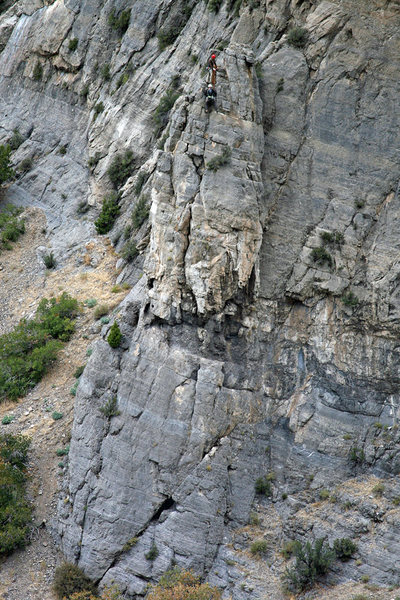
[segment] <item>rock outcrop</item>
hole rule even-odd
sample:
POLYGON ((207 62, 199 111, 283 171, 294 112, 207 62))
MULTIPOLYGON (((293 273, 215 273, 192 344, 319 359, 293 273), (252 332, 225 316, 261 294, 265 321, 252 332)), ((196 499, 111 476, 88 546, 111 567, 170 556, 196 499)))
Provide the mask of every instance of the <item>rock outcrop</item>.
MULTIPOLYGON (((47 5, 18 2, 0 17, 1 139, 6 140, 17 127, 26 140, 12 156, 16 165, 29 156, 34 164, 7 190, 11 199, 45 207, 54 248, 61 259, 94 233, 92 215, 111 186, 106 172, 115 156, 129 148, 134 152, 134 169, 120 191, 120 215, 110 235, 119 251, 139 194, 151 203, 149 220, 130 235, 142 254, 131 264, 124 263, 120 278, 135 286, 115 316, 124 335, 122 347, 114 350, 106 342, 109 326, 105 326, 78 388, 68 470, 59 507, 59 535, 63 552, 103 585, 115 581, 130 598, 144 595, 147 586, 173 564, 195 569, 237 599, 246 598, 251 587, 256 597, 280 598, 279 576, 285 567, 278 550, 286 538, 351 537, 357 541, 363 569, 377 585, 399 584, 397 532, 400 510, 389 503, 400 495, 394 476, 399 473, 399 266, 397 261, 400 177, 398 88, 399 8, 395 1, 325 1, 223 2, 216 14, 203 2, 160 0, 117 2, 66 0, 47 5), (257 509, 269 544, 268 564, 260 577, 248 553, 250 514, 257 509), (201 93, 202 73, 210 48, 218 50, 217 111, 205 114, 201 93), (255 480, 269 474, 271 497, 256 497, 255 480), (123 31, 111 20, 129 8, 130 18, 123 31), (377 477, 385 479, 385 492, 375 499, 373 488, 377 477), (321 503, 320 490, 328 488, 332 502, 321 503), (83 200, 91 210, 83 218, 77 210, 83 200), (160 51, 162 35, 171 34, 170 44, 160 51), (103 410, 114 402, 118 410, 103 410)), ((361 570, 353 562, 335 573, 338 582, 359 578, 361 570)))

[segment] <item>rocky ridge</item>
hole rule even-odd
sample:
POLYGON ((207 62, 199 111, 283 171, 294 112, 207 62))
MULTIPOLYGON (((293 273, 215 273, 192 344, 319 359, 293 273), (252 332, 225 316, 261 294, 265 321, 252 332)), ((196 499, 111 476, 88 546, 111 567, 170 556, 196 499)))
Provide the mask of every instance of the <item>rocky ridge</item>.
POLYGON ((279 577, 285 566, 278 551, 287 538, 352 537, 358 542, 359 559, 334 572, 331 583, 341 584, 367 574, 374 585, 400 585, 395 532, 399 522, 397 475, 399 471, 398 289, 397 236, 399 173, 398 136, 398 3, 389 1, 243 2, 237 17, 225 2, 216 15, 202 2, 64 2, 15 3, 1 18, 1 102, 3 107, 0 134, 5 141, 17 126, 26 140, 13 155, 16 164, 30 156, 34 166, 7 190, 11 200, 44 206, 57 259, 73 255, 94 230, 91 217, 104 194, 111 190, 106 172, 116 154, 130 147, 135 153, 135 172, 122 189, 121 214, 112 232, 113 243, 121 250, 130 212, 138 201, 134 185, 146 173, 142 193, 151 200, 150 218, 132 237, 143 254, 119 276, 135 286, 120 308, 118 319, 125 338, 121 350, 113 350, 100 338, 78 387, 68 472, 59 508, 59 532, 62 551, 103 584, 116 581, 129 598, 144 594, 148 581, 155 579, 174 562, 204 574, 235 598, 281 597, 279 577), (205 115, 201 98, 201 69, 211 48, 219 48, 218 111, 205 115), (261 576, 248 553, 249 520, 256 507, 265 529, 254 532, 268 539, 271 548, 261 576), (179 91, 161 139, 156 140, 153 116, 163 95, 179 91), (119 36, 109 25, 109 14, 131 8, 128 31, 119 36), (272 474, 272 498, 261 500, 255 494, 254 481, 267 473, 272 474), (305 27, 309 38, 302 49, 288 44, 288 36, 295 25, 305 27), (156 32, 168 32, 177 21, 182 32, 160 53, 156 32), (230 162, 214 173, 207 165, 223 150, 231 149, 230 162), (120 414, 106 420, 99 409, 115 395, 120 414), (375 476, 384 480, 383 498, 374 497, 375 476), (151 562, 144 557, 154 544, 160 554, 151 562), (326 488, 334 501, 321 503, 319 493, 326 488), (90 210, 83 218, 77 210, 83 199, 90 210), (34 76, 38 62, 43 70, 40 80, 34 76), (68 49, 72 39, 79 39, 76 50, 68 49))

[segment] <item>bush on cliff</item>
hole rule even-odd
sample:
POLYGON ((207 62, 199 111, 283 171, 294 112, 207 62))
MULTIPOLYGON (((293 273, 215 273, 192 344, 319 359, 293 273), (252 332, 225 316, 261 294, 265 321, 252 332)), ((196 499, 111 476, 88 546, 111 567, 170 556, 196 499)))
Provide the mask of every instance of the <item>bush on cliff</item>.
POLYGON ((29 527, 32 517, 31 507, 25 496, 26 490, 26 472, 27 454, 30 443, 29 438, 21 435, 15 436, 7 434, 0 436, 0 555, 6 555, 18 548, 24 547, 28 543, 29 527))
POLYGON ((85 574, 81 569, 72 563, 65 562, 56 569, 53 584, 53 589, 56 595, 59 600, 70 599, 72 595, 78 592, 87 592, 90 594, 97 594, 97 587, 85 574))
POLYGON ((177 567, 163 575, 157 585, 151 586, 149 595, 147 596, 147 600, 220 600, 222 596, 220 590, 211 586, 207 583, 201 583, 199 577, 187 571, 180 571, 177 567))
POLYGON ((15 242, 21 234, 25 232, 25 220, 17 218, 22 211, 19 208, 8 205, 0 211, 0 251, 4 249, 9 250, 11 249, 11 242, 15 242))
POLYGON ((115 191, 103 199, 102 209, 98 218, 94 223, 98 234, 103 234, 109 232, 112 228, 120 212, 119 200, 119 196, 115 191))
POLYGON ((315 541, 314 547, 308 540, 304 545, 297 541, 295 542, 293 553, 295 557, 295 563, 293 567, 286 570, 283 578, 286 589, 291 592, 299 593, 313 586, 316 580, 327 572, 335 558, 335 552, 326 542, 326 538, 320 538, 315 541))
POLYGON ((119 347, 121 343, 122 338, 122 334, 119 327, 117 322, 115 321, 111 327, 109 335, 108 334, 107 340, 110 346, 115 349, 119 347))
POLYGON ((13 177, 14 173, 10 165, 11 146, 7 145, 0 145, 0 185, 13 177))
POLYGON ((74 318, 77 314, 78 306, 77 301, 64 292, 58 300, 54 298, 50 300, 43 299, 40 303, 34 318, 30 320, 23 319, 11 332, 0 336, 0 402, 7 399, 16 400, 27 393, 41 379, 55 359, 63 341, 67 341, 71 336, 74 330, 74 318))

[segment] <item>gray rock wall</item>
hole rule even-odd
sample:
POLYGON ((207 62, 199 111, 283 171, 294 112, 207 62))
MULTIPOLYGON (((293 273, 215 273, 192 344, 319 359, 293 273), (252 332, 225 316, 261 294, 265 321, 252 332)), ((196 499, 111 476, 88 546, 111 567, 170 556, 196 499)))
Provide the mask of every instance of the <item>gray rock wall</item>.
MULTIPOLYGON (((259 7, 243 5, 237 17, 224 4, 215 16, 203 2, 194 3, 188 22, 180 21, 187 2, 132 2, 129 27, 123 36, 109 26, 109 13, 127 8, 126 3, 73 1, 27 7, 20 1, 0 18, 0 43, 0 141, 7 140, 16 126, 27 139, 13 155, 14 164, 31 155, 34 167, 9 188, 10 198, 43 206, 52 229, 52 242, 61 258, 94 233, 93 220, 103 195, 112 189, 106 172, 114 156, 130 147, 134 153, 135 171, 121 190, 121 214, 111 234, 118 250, 137 197, 133 189, 141 172, 150 174, 143 191, 151 201, 150 218, 133 236, 140 250, 145 274, 138 280, 139 268, 127 266, 120 277, 136 284, 116 316, 124 334, 123 347, 113 351, 105 341, 109 329, 105 327, 78 387, 68 471, 59 505, 59 532, 62 551, 103 584, 115 581, 130 598, 144 594, 148 581, 156 579, 175 562, 207 576, 235 598, 244 598, 243 575, 257 594, 280 598, 279 576, 285 566, 278 550, 286 538, 351 537, 357 539, 364 570, 374 583, 398 582, 398 556, 392 533, 398 528, 399 511, 389 503, 397 496, 399 395, 397 223, 400 180, 398 86, 399 13, 395 2, 261 2, 259 7), (246 526, 254 510, 263 515, 264 534, 270 543, 269 566, 261 578, 247 552, 250 537, 246 526), (211 48, 218 48, 217 112, 204 113, 201 71, 211 48), (160 138, 156 138, 153 114, 172 85, 180 91, 160 138), (160 52, 155 34, 179 22, 183 29, 175 42, 160 52), (272 498, 262 499, 255 494, 255 479, 272 472, 272 498), (293 26, 304 26, 309 36, 303 49, 288 44, 293 26), (207 165, 228 147, 232 154, 227 163, 214 173, 207 165), (386 479, 384 498, 377 500, 371 492, 375 475, 386 479), (107 418, 100 409, 115 397, 120 414, 107 418), (330 489, 337 502, 318 505, 320 489, 330 489), (76 217, 76 208, 83 199, 92 207, 86 219, 76 217), (154 544, 159 552, 154 561, 145 557, 154 544), (44 69, 40 81, 33 76, 38 61, 44 69), (69 50, 69 40, 78 38, 77 50, 69 50), (109 64, 110 78, 102 76, 103 64, 109 64), (97 154, 91 170, 86 161, 97 154)), ((337 574, 337 580, 358 579, 360 571, 351 563, 337 574)))

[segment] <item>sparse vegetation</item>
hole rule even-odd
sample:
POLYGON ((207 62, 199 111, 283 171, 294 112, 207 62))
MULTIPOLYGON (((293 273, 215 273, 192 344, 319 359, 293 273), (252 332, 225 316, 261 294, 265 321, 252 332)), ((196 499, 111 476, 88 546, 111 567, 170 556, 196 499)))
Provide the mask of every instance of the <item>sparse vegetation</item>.
POLYGON ((162 130, 164 129, 168 122, 170 112, 176 101, 180 97, 179 85, 178 80, 174 79, 171 84, 165 95, 161 97, 159 104, 155 110, 152 117, 154 128, 155 136, 158 138, 162 130))
POLYGON ((128 262, 132 262, 135 259, 139 252, 138 252, 135 241, 134 240, 130 240, 132 241, 127 242, 124 246, 121 253, 122 258, 128 262))
POLYGON ((15 420, 15 416, 13 415, 5 415, 2 419, 2 423, 3 425, 7 425, 11 423, 15 420))
POLYGON ((26 498, 26 475, 27 457, 30 441, 26 436, 5 434, 0 436, 0 555, 8 555, 18 548, 22 548, 27 544, 32 514, 31 507, 26 498))
POLYGON ((147 600, 221 600, 221 592, 216 588, 211 586, 207 583, 201 583, 199 577, 194 575, 188 571, 182 571, 176 567, 165 573, 160 579, 159 584, 151 586, 147 600))
POLYGON ((132 537, 126 542, 122 548, 123 552, 127 552, 138 543, 138 537, 132 537))
POLYGON ((375 497, 382 497, 385 487, 383 483, 377 483, 372 489, 372 493, 373 493, 375 497))
POLYGON ((114 396, 113 397, 109 399, 106 403, 106 404, 99 408, 100 412, 106 417, 110 419, 112 417, 120 415, 120 412, 117 407, 117 398, 118 397, 114 396))
POLYGON ((108 22, 111 28, 115 30, 122 36, 127 30, 130 22, 131 10, 129 9, 122 11, 118 17, 113 9, 110 14, 108 18, 108 22))
POLYGON ((100 234, 105 234, 111 230, 120 212, 119 199, 118 193, 114 192, 104 198, 101 212, 98 218, 94 223, 97 231, 100 234))
POLYGON ((89 91, 89 85, 90 84, 86 83, 82 86, 80 93, 80 96, 86 99, 88 97, 89 91))
POLYGON ((308 37, 308 31, 304 28, 296 26, 291 29, 288 34, 287 40, 289 44, 297 48, 302 48, 306 45, 308 37))
POLYGON ((329 266, 331 266, 333 262, 332 257, 328 251, 323 247, 317 247, 312 250, 311 254, 313 261, 319 264, 328 263, 329 266))
POLYGON ((109 178, 115 189, 120 188, 132 174, 134 166, 134 155, 131 150, 127 149, 123 154, 117 154, 114 158, 110 166, 107 171, 109 178))
POLYGON ((135 195, 138 196, 141 192, 143 187, 149 178, 150 177, 150 173, 148 171, 144 170, 140 171, 137 177, 135 185, 133 189, 135 195))
POLYGON ((260 539, 254 541, 251 546, 250 549, 251 554, 260 556, 266 553, 268 549, 268 545, 266 541, 267 540, 260 539))
POLYGON ((58 420, 62 419, 63 415, 63 413, 60 413, 56 411, 55 410, 52 414, 53 421, 54 420, 58 420))
POLYGON ((159 555, 159 551, 155 543, 153 543, 149 551, 145 555, 146 560, 150 561, 154 561, 157 557, 159 555))
POLYGON ((86 365, 85 364, 83 365, 78 366, 74 373, 74 377, 77 379, 79 379, 79 378, 82 374, 86 365))
POLYGON ((338 231, 323 231, 320 235, 324 243, 333 244, 337 246, 341 246, 342 245, 344 241, 344 234, 338 231))
POLYGON ((42 79, 43 73, 43 68, 41 63, 39 62, 38 61, 35 65, 33 72, 33 79, 37 81, 39 81, 42 79))
POLYGON ((208 5, 207 4, 209 12, 218 13, 219 10, 222 4, 223 0, 209 0, 208 5))
POLYGON ((11 149, 10 145, 0 145, 0 185, 4 183, 10 179, 14 176, 14 172, 10 165, 10 161, 11 149))
POLYGON ((127 72, 123 72, 125 73, 121 74, 117 81, 116 85, 116 89, 118 89, 126 83, 129 79, 129 75, 127 72))
POLYGON ((365 459, 364 449, 354 446, 350 449, 349 457, 350 461, 355 465, 359 465, 363 463, 364 463, 365 459))
POLYGON ((106 63, 106 64, 103 65, 101 69, 101 77, 102 77, 104 81, 108 81, 112 78, 111 77, 110 65, 106 63))
POLYGON ((343 562, 349 561, 358 548, 357 546, 350 538, 339 538, 334 540, 333 548, 335 552, 336 557, 343 562))
POLYGON ((122 339, 122 334, 118 325, 117 321, 114 321, 113 325, 111 326, 109 334, 107 338, 107 340, 110 346, 115 349, 119 347, 121 343, 122 339))
POLYGON ((323 501, 328 499, 330 495, 330 492, 328 490, 324 489, 322 489, 321 491, 320 489, 319 496, 320 500, 322 500, 323 501))
POLYGON ((108 314, 109 310, 110 310, 108 305, 106 304, 101 304, 97 306, 94 312, 94 316, 96 320, 97 320, 104 316, 108 314))
POLYGON ((25 232, 25 223, 23 219, 19 219, 18 217, 22 211, 18 208, 7 204, 0 212, 0 253, 2 249, 11 250, 11 242, 15 242, 19 237, 19 236, 25 232))
POLYGON ((98 114, 99 114, 104 111, 104 105, 102 101, 101 101, 97 103, 96 103, 93 110, 94 110, 94 120, 97 118, 98 114))
POLYGON ((13 133, 8 143, 12 151, 16 150, 21 146, 24 141, 24 137, 20 134, 19 130, 17 128, 13 130, 13 133))
POLYGON ((268 497, 272 495, 272 490, 270 480, 265 476, 257 478, 255 485, 255 489, 256 493, 260 495, 264 495, 268 497))
POLYGON ((54 256, 53 252, 52 252, 44 254, 43 257, 43 261, 47 269, 54 269, 56 266, 56 260, 54 256))
POLYGON ((78 38, 74 38, 70 40, 69 39, 68 47, 69 51, 74 51, 77 49, 78 43, 78 38))
POLYGON ((97 587, 84 573, 81 569, 72 563, 67 562, 56 568, 53 584, 53 589, 58 599, 61 600, 70 598, 72 594, 85 591, 95 594, 97 593, 97 587))
POLYGON ((33 165, 33 160, 31 157, 27 157, 21 161, 18 166, 18 168, 19 172, 24 173, 25 173, 31 170, 33 165))
POLYGON ((83 304, 89 308, 92 308, 96 306, 97 304, 97 300, 95 298, 91 298, 84 301, 83 304))
POLYGON ((66 341, 70 338, 74 330, 74 318, 77 314, 78 306, 77 301, 64 292, 57 301, 54 297, 50 300, 44 299, 40 302, 34 318, 28 321, 24 319, 9 333, 0 336, 0 402, 7 399, 15 400, 24 395, 41 379, 50 366, 55 360, 58 352, 62 346, 61 342, 66 341))
POLYGON ((315 541, 314 547, 308 540, 304 545, 299 542, 295 543, 294 549, 293 553, 296 559, 293 567, 285 570, 284 579, 284 583, 288 590, 296 593, 301 592, 312 586, 318 578, 327 573, 328 570, 335 558, 335 553, 326 542, 326 538, 320 538, 315 541))
POLYGON ((148 196, 142 195, 137 202, 132 212, 132 224, 134 229, 138 229, 149 216, 149 201, 148 196))
POLYGON ((225 146, 221 154, 213 158, 207 163, 206 168, 214 172, 218 171, 222 167, 230 163, 231 157, 231 149, 227 146, 225 146))
POLYGON ((276 88, 276 94, 280 93, 284 88, 284 79, 282 78, 280 78, 277 83, 276 88))
POLYGON ((342 301, 346 306, 353 307, 357 306, 359 304, 359 300, 355 294, 351 291, 344 293, 341 299, 342 301))
POLYGON ((160 51, 162 51, 167 47, 173 43, 178 37, 182 30, 182 25, 176 25, 166 29, 160 29, 157 35, 159 46, 160 51))

